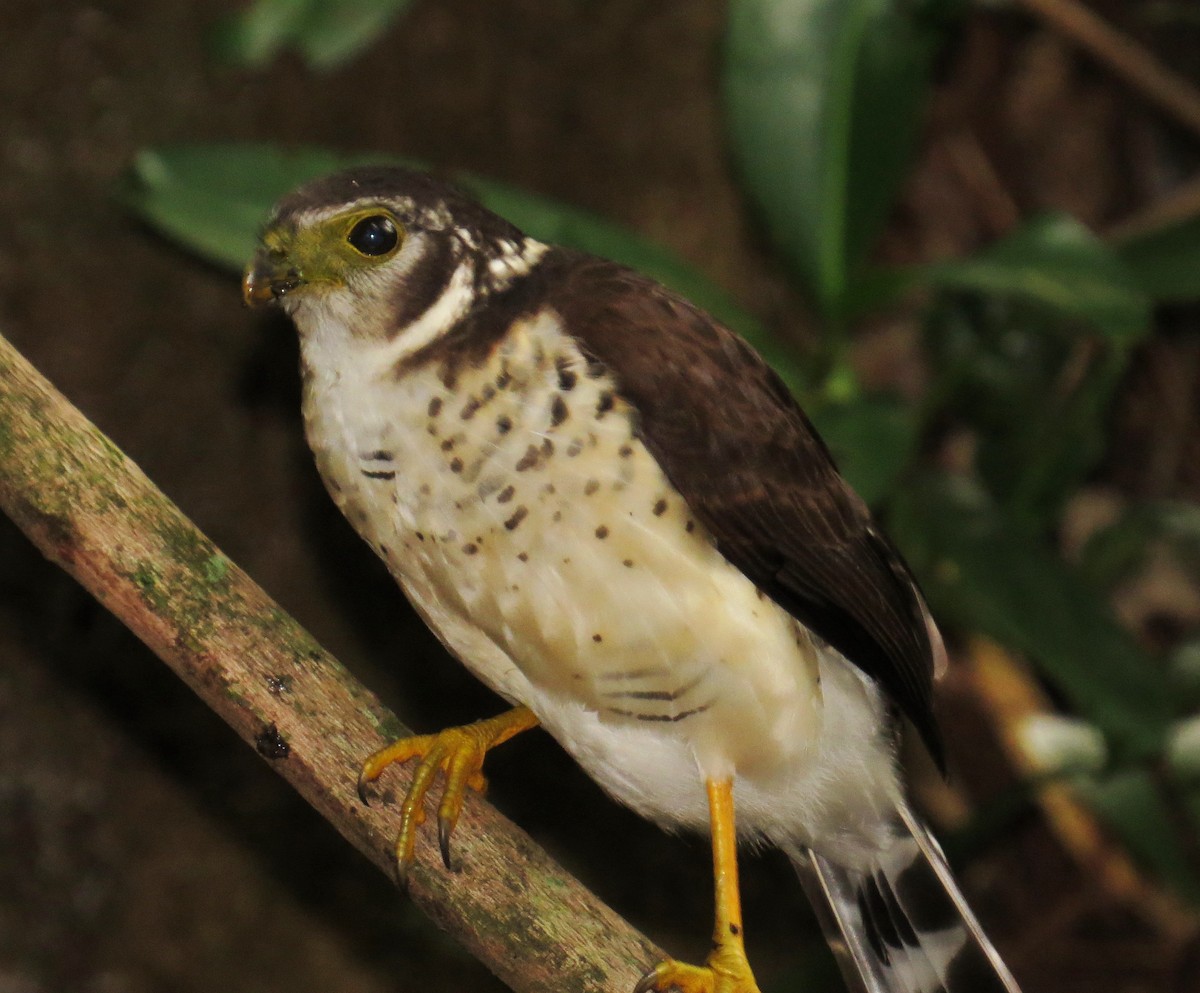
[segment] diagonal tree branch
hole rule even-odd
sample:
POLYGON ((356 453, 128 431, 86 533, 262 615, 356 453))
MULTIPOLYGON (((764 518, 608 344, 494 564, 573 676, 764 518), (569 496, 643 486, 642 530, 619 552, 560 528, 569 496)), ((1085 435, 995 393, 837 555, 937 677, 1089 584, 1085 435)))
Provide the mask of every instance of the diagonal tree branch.
MULTIPOLYGON (((387 803, 365 808, 354 793, 359 762, 387 740, 407 733, 398 720, 196 528, 121 451, 61 395, 7 341, 0 336, 0 506, 51 560, 63 567, 146 643, 348 840, 384 871, 392 872, 395 799, 407 787, 407 769, 387 772, 394 790, 387 803)), ((435 845, 421 844, 408 882, 412 900, 518 993, 626 993, 661 954, 652 944, 559 867, 524 833, 483 801, 471 795, 454 839, 464 870, 453 875, 440 866, 435 845)))

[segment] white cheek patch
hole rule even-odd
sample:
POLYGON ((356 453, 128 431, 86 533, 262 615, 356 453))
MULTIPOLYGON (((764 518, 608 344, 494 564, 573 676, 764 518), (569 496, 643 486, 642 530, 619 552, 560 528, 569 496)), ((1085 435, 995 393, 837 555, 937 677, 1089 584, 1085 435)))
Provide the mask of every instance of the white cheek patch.
POLYGON ((398 333, 383 351, 381 358, 386 365, 391 366, 416 353, 452 328, 468 311, 476 299, 474 283, 474 265, 468 261, 462 261, 457 267, 439 297, 414 321, 398 333))

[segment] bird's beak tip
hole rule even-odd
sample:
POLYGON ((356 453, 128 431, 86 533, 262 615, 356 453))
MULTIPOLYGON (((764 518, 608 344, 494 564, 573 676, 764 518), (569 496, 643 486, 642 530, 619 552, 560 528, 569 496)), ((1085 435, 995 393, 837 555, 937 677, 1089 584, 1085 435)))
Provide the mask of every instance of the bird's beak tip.
POLYGON ((244 303, 249 307, 258 307, 270 302, 275 299, 274 282, 269 275, 256 266, 252 266, 246 271, 242 283, 242 292, 244 303))

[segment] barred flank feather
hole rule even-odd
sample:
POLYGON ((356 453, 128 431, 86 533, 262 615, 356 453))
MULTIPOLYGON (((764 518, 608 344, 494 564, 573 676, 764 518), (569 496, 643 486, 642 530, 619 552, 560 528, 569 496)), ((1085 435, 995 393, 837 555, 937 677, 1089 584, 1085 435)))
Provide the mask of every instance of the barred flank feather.
POLYGON ((900 809, 896 840, 869 871, 848 870, 804 848, 789 852, 850 988, 855 993, 1020 993, 1019 987, 975 919, 952 877, 943 853, 923 825, 907 809, 900 809))

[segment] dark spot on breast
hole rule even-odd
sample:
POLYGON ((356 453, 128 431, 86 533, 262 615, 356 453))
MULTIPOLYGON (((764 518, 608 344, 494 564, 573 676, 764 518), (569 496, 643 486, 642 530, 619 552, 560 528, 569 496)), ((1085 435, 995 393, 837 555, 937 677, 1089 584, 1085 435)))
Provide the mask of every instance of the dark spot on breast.
POLYGON ((448 391, 454 391, 457 385, 457 369, 448 363, 445 363, 440 372, 440 378, 443 385, 448 391))
POLYGON ((551 482, 547 482, 542 488, 542 492, 545 494, 552 495, 556 493, 556 486, 551 482))
POLYGON ((255 748, 261 756, 269 760, 279 760, 286 759, 290 754, 290 745, 278 729, 275 723, 270 723, 255 738, 255 748))
POLYGON ((430 400, 428 407, 428 417, 437 417, 441 411, 443 404, 443 399, 439 397, 435 397, 430 400))
POLYGON ((503 435, 509 432, 513 425, 511 418, 506 415, 503 415, 498 418, 496 422, 496 426, 499 433, 503 435))
POLYGON ((515 488, 511 485, 509 485, 500 492, 497 497, 497 502, 503 504, 509 502, 513 497, 515 493, 515 488))
POLYGON ((561 521, 562 517, 562 513, 560 510, 556 510, 552 517, 552 521, 556 523, 561 521))
POLYGON ((481 399, 471 396, 460 413, 460 418, 464 420, 468 420, 472 418, 482 405, 481 399))
POLYGON ((608 536, 609 530, 607 526, 601 525, 595 529, 595 537, 602 540, 608 536))
POLYGON ((615 401, 614 396, 611 392, 605 391, 599 397, 596 408, 596 415, 597 419, 602 418, 605 414, 613 409, 615 401))
POLYGON ((495 397, 496 393, 496 388, 489 384, 484 386, 481 392, 481 401, 485 404, 495 397))
POLYGON ((507 519, 504 523, 505 528, 510 531, 515 530, 525 518, 528 514, 527 508, 523 505, 518 507, 511 517, 507 519))
POLYGON ((584 490, 584 495, 591 495, 598 491, 600 487, 599 481, 593 478, 588 480, 585 485, 584 490))
POLYGON ((629 559, 623 559, 623 566, 627 568, 632 568, 634 564, 633 560, 629 559))
POLYGON ((592 638, 593 642, 600 643, 603 639, 601 633, 593 633, 592 638))
POLYGON ((520 552, 517 557, 522 562, 527 562, 529 557, 527 552, 520 552))
POLYGON ((425 540, 425 536, 421 531, 415 532, 415 536, 419 541, 424 542, 425 540))
POLYGON ((528 447, 525 453, 515 465, 515 470, 519 472, 525 471, 538 465, 541 456, 537 447, 531 444, 528 447))
POLYGON ((452 472, 457 474, 462 472, 464 464, 461 458, 455 457, 450 461, 449 466, 452 472))
POLYGON ((497 377, 495 382, 497 388, 502 390, 508 387, 512 381, 512 376, 506 365, 497 377))
POLYGON ((596 379, 602 377, 606 374, 607 370, 606 366, 598 360, 593 359, 588 361, 586 367, 586 375, 590 378, 596 379))
POLYGON ((427 483, 422 483, 419 487, 419 493, 424 496, 429 496, 431 492, 430 485, 427 483))
POLYGON ((668 505, 665 499, 660 498, 654 505, 653 510, 654 516, 661 516, 666 512, 668 505))
POLYGON ((625 444, 618 449, 618 455, 622 458, 628 458, 633 454, 633 450, 632 446, 625 444))
POLYGON ((388 462, 394 461, 394 454, 389 451, 380 449, 373 451, 361 456, 365 460, 385 461, 388 462))
POLYGON ((560 390, 569 391, 574 388, 577 382, 577 375, 571 368, 571 360, 565 356, 560 356, 555 363, 558 376, 558 382, 560 390))
POLYGON ((395 478, 396 474, 395 470, 370 470, 362 469, 360 471, 364 477, 372 479, 383 480, 391 480, 395 478))
POLYGON ((695 525, 693 520, 690 519, 686 522, 685 529, 687 533, 692 533, 694 529, 695 525))
POLYGON ((562 396, 557 394, 551 404, 551 426, 556 427, 560 425, 566 420, 569 415, 569 410, 562 396))
POLYGON ((582 439, 576 438, 571 442, 566 450, 566 455, 569 457, 576 457, 581 451, 583 446, 582 439))
POLYGON ((448 438, 443 440, 440 447, 444 451, 448 451, 452 450, 455 444, 455 440, 452 438, 448 438))
POLYGON ((462 545, 462 551, 468 555, 475 555, 478 551, 478 547, 476 543, 470 542, 462 545))
POLYGON ((548 438, 543 440, 541 447, 541 454, 543 458, 549 458, 554 452, 554 443, 548 438))

